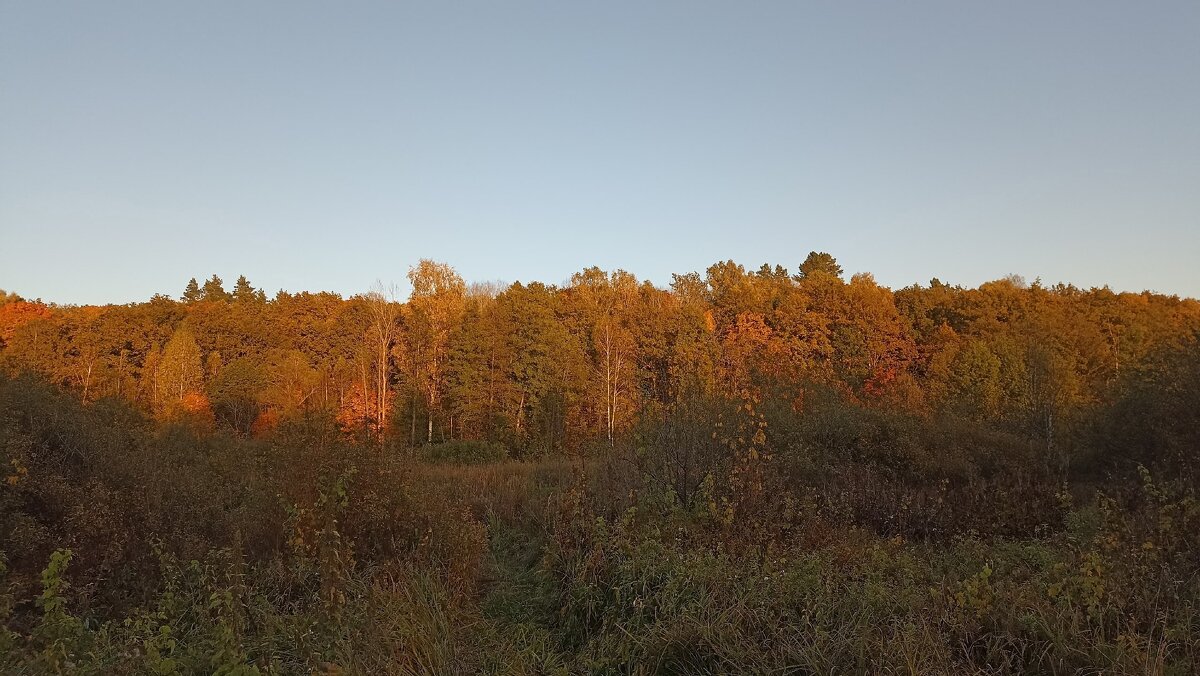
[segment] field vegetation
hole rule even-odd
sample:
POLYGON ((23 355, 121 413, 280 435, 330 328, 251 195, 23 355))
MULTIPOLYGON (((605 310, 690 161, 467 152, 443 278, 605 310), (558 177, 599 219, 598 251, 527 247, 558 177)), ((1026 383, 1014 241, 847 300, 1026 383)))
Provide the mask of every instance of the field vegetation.
POLYGON ((1200 669, 1200 304, 1193 300, 1003 280, 969 290, 935 282, 892 292, 863 274, 846 281, 832 256, 813 253, 794 275, 776 265, 751 272, 726 262, 660 289, 619 272, 583 271, 565 285, 466 285, 451 268, 426 261, 412 270, 413 296, 398 303, 385 288, 347 300, 332 294, 263 294, 243 278, 229 294, 217 278, 189 285, 180 302, 164 297, 126 306, 60 307, 5 294, 0 310, 0 672, 19 674, 473 674, 1195 674, 1200 669))

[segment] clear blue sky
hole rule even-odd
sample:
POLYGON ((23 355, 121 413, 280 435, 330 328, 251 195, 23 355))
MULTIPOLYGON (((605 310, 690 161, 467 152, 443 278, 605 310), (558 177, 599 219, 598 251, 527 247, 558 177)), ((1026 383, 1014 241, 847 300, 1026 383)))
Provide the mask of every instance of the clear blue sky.
POLYGON ((363 291, 376 279, 403 281, 407 267, 423 256, 452 263, 468 280, 562 280, 583 267, 623 268, 657 283, 728 257, 753 267, 765 261, 794 268, 810 249, 830 251, 848 271, 871 271, 882 284, 899 287, 931 278, 970 286, 1011 273, 1046 280, 1200 296, 1200 2, 558 2, 66 2, 0 0, 0 288, 67 303, 129 302, 160 292, 178 296, 188 278, 218 273, 230 284, 240 272, 267 289, 363 291))

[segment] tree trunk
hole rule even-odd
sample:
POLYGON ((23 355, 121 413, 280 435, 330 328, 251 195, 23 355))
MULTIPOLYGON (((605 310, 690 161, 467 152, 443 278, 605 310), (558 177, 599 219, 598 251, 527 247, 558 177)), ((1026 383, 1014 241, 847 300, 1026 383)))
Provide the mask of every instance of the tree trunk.
POLYGON ((525 392, 522 390, 516 418, 516 431, 519 437, 522 429, 522 423, 524 410, 525 392))
POLYGON ((82 400, 86 402, 88 398, 88 394, 90 386, 90 381, 93 368, 93 363, 89 362, 87 366, 82 396, 82 400))

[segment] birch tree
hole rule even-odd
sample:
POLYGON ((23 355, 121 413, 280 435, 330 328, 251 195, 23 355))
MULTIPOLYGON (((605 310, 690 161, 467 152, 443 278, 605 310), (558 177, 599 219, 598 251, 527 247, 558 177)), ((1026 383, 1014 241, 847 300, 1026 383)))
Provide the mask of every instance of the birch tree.
POLYGON ((465 310, 466 286, 460 275, 448 264, 423 259, 410 269, 408 275, 412 288, 409 304, 413 319, 411 337, 416 344, 412 354, 419 355, 418 375, 426 400, 426 443, 433 442, 434 415, 440 408, 451 331, 457 327, 465 310))
POLYGON ((382 440, 386 430, 389 403, 390 363, 389 358, 391 347, 396 335, 399 306, 395 300, 396 290, 394 283, 386 286, 381 282, 377 282, 373 290, 364 295, 371 321, 368 331, 375 359, 374 370, 374 403, 377 425, 377 432, 382 440))

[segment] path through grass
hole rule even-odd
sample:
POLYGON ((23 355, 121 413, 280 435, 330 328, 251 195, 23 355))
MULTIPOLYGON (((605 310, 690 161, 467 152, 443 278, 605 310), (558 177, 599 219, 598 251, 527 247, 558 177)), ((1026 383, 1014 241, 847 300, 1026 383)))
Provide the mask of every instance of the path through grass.
POLYGON ((550 589, 539 573, 544 541, 544 537, 533 528, 508 524, 499 519, 492 519, 489 525, 490 551, 481 607, 490 642, 496 647, 487 660, 488 673, 505 674, 569 674, 569 661, 561 651, 554 629, 557 605, 550 589))

